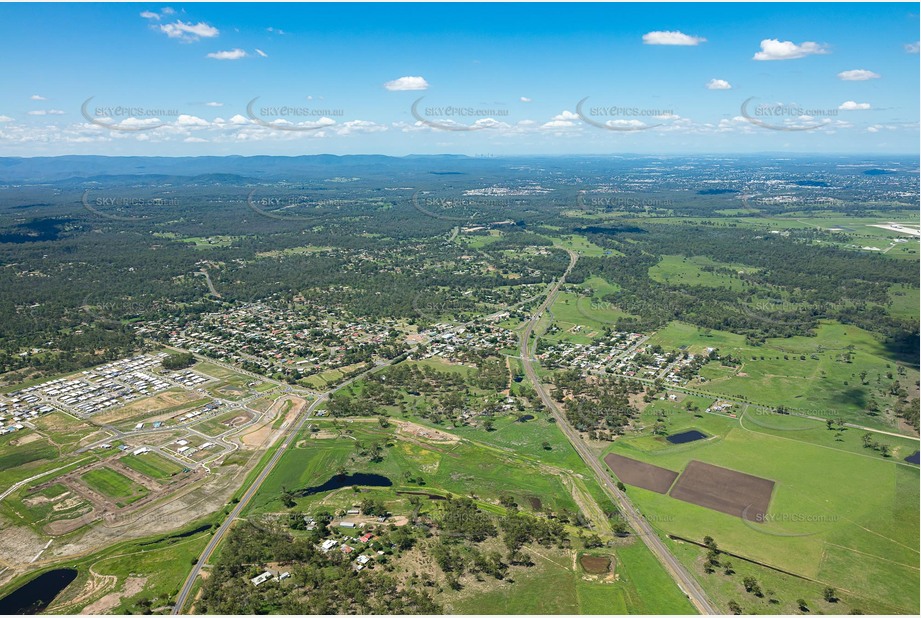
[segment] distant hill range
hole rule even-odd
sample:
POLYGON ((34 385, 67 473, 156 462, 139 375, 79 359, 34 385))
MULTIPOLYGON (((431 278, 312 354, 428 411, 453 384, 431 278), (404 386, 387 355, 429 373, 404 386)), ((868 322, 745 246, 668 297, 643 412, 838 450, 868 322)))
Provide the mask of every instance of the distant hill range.
POLYGON ((241 177, 252 177, 261 179, 295 179, 305 175, 316 178, 318 174, 342 175, 351 171, 366 173, 385 170, 428 171, 439 174, 462 174, 482 167, 489 159, 452 155, 391 157, 380 155, 310 155, 290 157, 274 156, 134 157, 81 156, 76 155, 58 157, 0 158, 0 183, 35 182, 58 182, 70 180, 112 180, 118 177, 154 176, 169 177, 198 177, 213 176, 214 182, 237 180, 241 177))

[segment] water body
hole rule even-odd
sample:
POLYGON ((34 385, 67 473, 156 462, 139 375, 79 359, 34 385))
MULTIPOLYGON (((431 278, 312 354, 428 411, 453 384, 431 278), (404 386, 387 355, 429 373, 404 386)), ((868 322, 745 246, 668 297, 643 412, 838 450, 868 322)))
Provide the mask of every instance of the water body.
POLYGON ((904 461, 914 464, 919 464, 919 451, 915 451, 913 454, 908 456, 904 458, 904 461))
POLYGON ((521 416, 517 419, 517 423, 518 422, 524 423, 534 419, 535 418, 533 415, 527 414, 525 415, 521 416))
POLYGON ((77 569, 53 569, 28 582, 0 600, 0 614, 9 615, 32 615, 43 611, 78 575, 77 569))
POLYGON ((666 438, 667 441, 673 444, 682 444, 691 442, 706 438, 706 434, 696 430, 691 430, 680 433, 671 435, 666 438))
POLYGON ((352 486, 391 487, 392 483, 390 479, 382 475, 365 473, 356 473, 354 474, 336 475, 321 485, 306 488, 296 492, 297 496, 302 497, 352 486))

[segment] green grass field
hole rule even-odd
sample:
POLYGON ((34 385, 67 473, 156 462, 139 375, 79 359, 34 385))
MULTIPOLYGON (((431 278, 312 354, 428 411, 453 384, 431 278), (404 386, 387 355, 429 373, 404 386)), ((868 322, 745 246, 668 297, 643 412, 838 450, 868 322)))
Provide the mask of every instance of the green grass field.
POLYGON ((35 432, 24 430, 0 437, 0 471, 9 470, 44 460, 51 460, 57 457, 59 453, 58 449, 44 439, 40 439, 23 444, 10 445, 14 442, 18 442, 35 432))
POLYGON ((97 468, 82 475, 81 480, 91 488, 115 500, 118 504, 125 505, 130 504, 142 498, 148 494, 148 490, 125 476, 109 468, 97 468))
POLYGON ((160 480, 168 478, 177 473, 181 472, 183 468, 177 464, 153 452, 148 452, 141 455, 130 455, 122 457, 119 461, 128 467, 154 479, 160 480))
POLYGON ((224 424, 238 417, 242 414, 239 410, 232 410, 213 416, 204 421, 193 426, 194 429, 209 436, 213 437, 232 429, 231 425, 224 424))
POLYGON ((694 389, 747 400, 753 403, 774 406, 780 405, 828 418, 842 419, 870 426, 892 428, 884 417, 866 414, 867 407, 873 400, 881 410, 890 399, 886 391, 893 380, 900 379, 903 385, 910 389, 918 378, 917 368, 903 367, 904 376, 898 377, 896 363, 891 361, 889 352, 872 334, 856 327, 826 321, 817 329, 815 337, 793 337, 785 339, 769 339, 763 346, 748 346, 744 337, 723 331, 706 331, 685 323, 673 322, 654 336, 649 342, 671 350, 686 345, 691 353, 703 353, 709 346, 741 360, 741 367, 730 370, 721 369, 718 365, 709 366, 701 373, 707 382, 692 380, 687 386, 694 389))
POLYGON ((754 272, 758 269, 742 265, 719 262, 703 256, 686 257, 679 255, 668 255, 662 257, 660 262, 649 269, 649 277, 655 281, 677 286, 691 286, 722 287, 737 291, 741 291, 747 286, 737 274, 732 275, 704 270, 702 267, 712 267, 729 268, 736 272, 754 272))
POLYGON ((860 447, 860 430, 846 430, 839 444, 821 422, 777 415, 761 418, 758 425, 722 416, 685 412, 680 405, 659 402, 642 413, 647 424, 660 410, 667 413, 668 433, 695 427, 712 438, 675 447, 645 431, 616 441, 610 451, 680 472, 692 458, 776 481, 766 522, 757 524, 635 487, 628 487, 628 495, 661 532, 699 541, 706 535, 712 536, 723 549, 847 592, 864 611, 912 613, 918 609, 917 586, 919 563, 918 468, 900 461, 918 442, 885 436, 882 440, 899 444, 900 452, 889 460, 860 447))

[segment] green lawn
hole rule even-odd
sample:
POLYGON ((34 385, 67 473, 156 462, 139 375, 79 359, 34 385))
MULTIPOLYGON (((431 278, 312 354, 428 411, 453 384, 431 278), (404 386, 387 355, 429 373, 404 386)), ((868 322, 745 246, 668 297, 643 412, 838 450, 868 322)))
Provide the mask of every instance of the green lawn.
POLYGON ((160 480, 166 479, 183 470, 183 467, 153 452, 148 452, 140 455, 130 455, 122 457, 119 461, 128 467, 154 479, 160 480))
POLYGON ((109 468, 97 468, 82 475, 80 479, 91 488, 115 500, 122 505, 130 504, 142 498, 148 494, 148 490, 125 476, 109 468))

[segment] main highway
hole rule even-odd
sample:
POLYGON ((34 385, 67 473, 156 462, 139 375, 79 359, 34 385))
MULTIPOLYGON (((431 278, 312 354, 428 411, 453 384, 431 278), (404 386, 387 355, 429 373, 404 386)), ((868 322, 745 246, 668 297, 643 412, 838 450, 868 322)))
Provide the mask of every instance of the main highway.
POLYGON ((602 488, 618 506, 631 526, 662 564, 691 602, 701 614, 722 614, 710 602, 706 594, 685 567, 673 556, 649 523, 645 520, 624 492, 620 491, 595 454, 588 447, 577 432, 571 427, 556 403, 548 394, 535 371, 530 348, 530 340, 535 328, 544 312, 550 307, 558 295, 560 288, 578 260, 578 254, 569 250, 570 262, 568 268, 551 288, 546 298, 533 314, 521 334, 520 353, 525 372, 540 398, 550 411, 559 426, 579 455, 592 471, 602 488))

